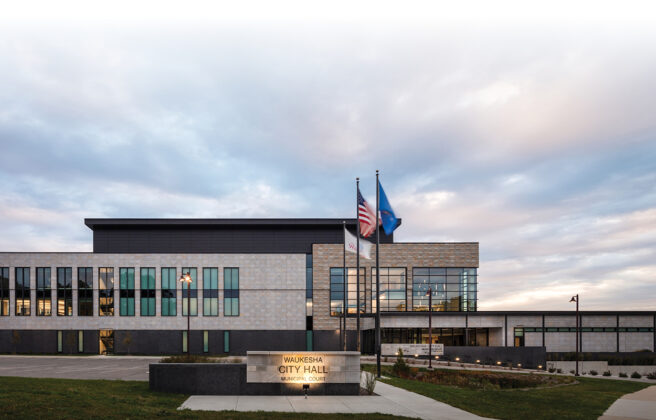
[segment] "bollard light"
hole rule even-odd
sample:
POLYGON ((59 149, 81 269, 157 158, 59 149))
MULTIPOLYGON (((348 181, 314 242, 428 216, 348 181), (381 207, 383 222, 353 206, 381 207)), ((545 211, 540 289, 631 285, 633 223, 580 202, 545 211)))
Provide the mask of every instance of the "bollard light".
POLYGON ((456 356, 455 361, 460 361, 460 359, 461 358, 457 357, 456 356))

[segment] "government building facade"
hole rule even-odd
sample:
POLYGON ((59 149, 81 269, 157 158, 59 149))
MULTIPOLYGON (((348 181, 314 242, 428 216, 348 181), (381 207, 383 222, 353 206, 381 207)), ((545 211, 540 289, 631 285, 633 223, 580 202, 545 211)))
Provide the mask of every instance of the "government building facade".
MULTIPOLYGON (((340 317, 344 309, 343 219, 85 219, 85 223, 93 232, 93 252, 0 252, 0 353, 37 354, 174 354, 186 352, 201 354, 244 354, 248 350, 340 350, 340 317), (189 289, 178 279, 188 272, 192 279, 189 289), (191 331, 187 338, 187 314, 191 331)), ((347 303, 347 348, 357 349, 356 314, 360 302, 361 348, 364 354, 374 352, 374 312, 381 310, 382 343, 428 343, 428 289, 432 291, 432 337, 447 349, 477 356, 484 347, 501 353, 496 357, 516 357, 535 348, 547 353, 575 352, 577 340, 575 311, 478 311, 479 243, 400 243, 380 232, 380 308, 376 308, 375 259, 360 259, 360 299, 357 297, 356 254, 346 253, 347 303)), ((581 311, 578 333, 579 351, 617 353, 655 350, 656 311, 581 311)), ((355 233, 356 219, 345 219, 346 228, 355 233)))

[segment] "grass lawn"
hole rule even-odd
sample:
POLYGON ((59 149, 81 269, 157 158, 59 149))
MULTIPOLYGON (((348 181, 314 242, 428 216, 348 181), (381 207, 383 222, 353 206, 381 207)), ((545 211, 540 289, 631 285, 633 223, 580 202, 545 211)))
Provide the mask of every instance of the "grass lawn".
MULTIPOLYGON (((189 396, 185 395, 150 392, 148 382, 27 378, 11 377, 0 377, 0 419, 11 418, 56 418, 77 419, 104 418, 139 419, 143 418, 234 419, 282 419, 292 417, 298 419, 353 419, 357 415, 347 414, 302 414, 228 411, 224 412, 182 411, 175 410, 189 396)), ((393 419, 397 417, 371 414, 366 418, 377 419, 393 419)))
MULTIPOLYGON (((584 378, 580 378, 578 384, 549 388, 530 388, 526 390, 513 389, 503 390, 481 390, 433 384, 407 379, 392 377, 391 366, 383 366, 383 376, 390 376, 382 382, 417 393, 482 416, 503 419, 597 419, 618 398, 627 393, 632 393, 650 385, 634 382, 584 378)), ((364 365, 367 371, 375 372, 375 365, 364 365)))

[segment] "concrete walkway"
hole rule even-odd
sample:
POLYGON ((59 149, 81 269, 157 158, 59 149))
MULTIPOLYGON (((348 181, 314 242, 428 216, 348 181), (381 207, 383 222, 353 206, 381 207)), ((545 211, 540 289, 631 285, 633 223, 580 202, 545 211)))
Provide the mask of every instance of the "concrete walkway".
POLYGON ((306 399, 302 396, 192 396, 185 401, 179 409, 222 411, 224 410, 247 411, 265 411, 319 413, 378 413, 415 418, 439 420, 471 420, 484 418, 423 396, 378 381, 375 388, 376 396, 310 396, 306 399))
POLYGON ((652 386, 637 392, 625 395, 614 402, 599 420, 636 420, 641 419, 656 420, 656 386, 652 386))

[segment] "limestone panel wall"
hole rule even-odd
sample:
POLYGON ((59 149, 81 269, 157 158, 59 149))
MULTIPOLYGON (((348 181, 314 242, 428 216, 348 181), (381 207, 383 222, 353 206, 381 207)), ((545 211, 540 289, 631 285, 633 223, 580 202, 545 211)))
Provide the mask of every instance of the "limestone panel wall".
POLYGON ((653 327, 654 320, 653 316, 627 316, 621 315, 619 321, 620 327, 653 327))
POLYGON ((575 351, 576 347, 576 333, 553 333, 545 333, 545 341, 547 352, 571 352, 575 351))
POLYGON ((10 317, 0 317, 0 329, 186 329, 187 318, 182 315, 182 284, 176 280, 177 298, 177 316, 161 316, 161 267, 175 267, 178 278, 184 267, 196 267, 198 287, 198 316, 192 317, 191 323, 192 329, 287 330, 305 330, 305 254, 105 254, 83 253, 0 253, 0 267, 9 267, 11 295, 10 304, 10 317), (73 317, 56 316, 56 267, 71 267, 73 286, 73 317), (240 316, 223 316, 223 267, 239 267, 239 282, 240 316), (30 267, 30 283, 32 302, 31 316, 15 316, 14 286, 15 267, 30 267), (78 316, 77 267, 93 267, 94 308, 93 316, 78 316), (114 316, 98 316, 98 271, 99 267, 114 267, 114 316), (135 317, 119 316, 119 271, 121 267, 135 268, 135 317), (155 268, 156 288, 156 316, 140 316, 140 271, 142 267, 155 268), (52 316, 36 316, 36 267, 51 267, 52 316), (203 268, 218 268, 219 302, 218 316, 203 316, 203 268))
POLYGON ((615 352, 617 349, 617 337, 616 333, 608 332, 582 332, 582 352, 615 352))
MULTIPOLYGON (((386 268, 391 267, 406 268, 406 308, 412 308, 412 267, 444 267, 475 268, 479 267, 478 243, 394 243, 394 244, 380 244, 380 268, 386 268)), ((330 317, 330 268, 343 267, 343 244, 313 244, 313 324, 315 330, 334 330, 339 328, 339 317, 330 317)), ((365 278, 366 304, 367 312, 371 311, 371 298, 372 268, 375 268, 375 247, 372 251, 372 259, 360 259, 361 267, 365 268, 365 278)), ((352 253, 346 253, 346 264, 348 268, 356 268, 356 255, 352 253)), ((349 319, 347 325, 348 330, 355 328, 355 319, 349 319)))
POLYGON ((615 327, 617 323, 617 315, 606 315, 600 316, 594 315, 596 316, 582 315, 581 320, 582 327, 615 327))
POLYGON ((525 343, 524 343, 526 347, 541 346, 543 345, 542 340, 542 333, 525 333, 525 343))
POLYGON ((620 346, 620 352, 630 352, 643 350, 647 350, 654 351, 653 342, 653 333, 620 333, 619 342, 620 346))
POLYGON ((563 315, 545 316, 545 327, 576 327, 576 318, 575 313, 571 315, 563 315))

